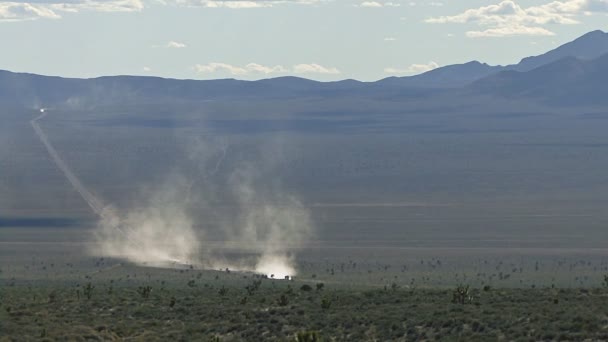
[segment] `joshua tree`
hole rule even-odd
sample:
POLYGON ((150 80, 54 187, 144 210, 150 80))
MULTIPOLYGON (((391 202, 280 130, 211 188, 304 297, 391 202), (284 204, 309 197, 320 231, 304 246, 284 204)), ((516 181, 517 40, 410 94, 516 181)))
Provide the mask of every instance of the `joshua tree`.
POLYGON ((90 282, 86 284, 83 290, 83 292, 85 296, 88 300, 90 300, 93 294, 94 287, 90 282))
POLYGON ((452 304, 453 303, 457 303, 461 304, 470 303, 472 302, 473 298, 469 293, 469 286, 467 285, 468 286, 459 285, 453 292, 452 304))

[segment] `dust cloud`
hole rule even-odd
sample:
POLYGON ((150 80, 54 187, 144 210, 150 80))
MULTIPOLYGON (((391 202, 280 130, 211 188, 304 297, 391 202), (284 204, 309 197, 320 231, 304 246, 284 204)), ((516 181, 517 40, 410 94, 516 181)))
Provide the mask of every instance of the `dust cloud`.
POLYGON ((226 161, 230 158, 228 146, 224 143, 197 141, 189 156, 198 166, 200 173, 195 176, 173 176, 164 184, 145 196, 147 200, 139 201, 139 205, 119 213, 115 210, 106 208, 102 214, 96 234, 98 247, 93 254, 124 259, 141 265, 166 267, 179 266, 190 266, 211 269, 227 269, 257 273, 280 279, 297 275, 295 250, 305 245, 313 235, 313 226, 308 210, 295 195, 284 193, 276 181, 272 181, 264 166, 248 161, 226 161), (219 202, 230 209, 220 213, 216 210, 219 202), (212 241, 205 241, 208 234, 216 238, 212 241), (225 250, 240 252, 226 255, 225 250))
POLYGON ((276 162, 280 155, 276 149, 281 144, 275 144, 262 150, 263 155, 255 155, 248 160, 238 157, 231 159, 229 145, 224 142, 205 139, 198 139, 187 142, 188 156, 197 173, 184 176, 177 172, 152 191, 142 192, 141 198, 128 208, 116 208, 105 203, 91 191, 86 186, 54 147, 39 123, 50 113, 46 108, 38 108, 39 115, 30 121, 31 126, 52 159, 73 187, 99 218, 98 228, 93 232, 97 244, 90 249, 90 253, 97 256, 118 258, 145 266, 170 267, 196 266, 203 268, 221 269, 230 268, 237 271, 246 271, 264 274, 270 277, 283 278, 297 274, 294 250, 304 245, 311 238, 313 231, 309 211, 294 195, 285 193, 267 166, 276 162), (211 221, 215 224, 214 235, 220 238, 213 244, 205 243, 205 238, 210 229, 211 221), (230 210, 213 215, 218 203, 229 203, 230 210), (224 252, 229 249, 240 251, 240 257, 227 257, 224 252))

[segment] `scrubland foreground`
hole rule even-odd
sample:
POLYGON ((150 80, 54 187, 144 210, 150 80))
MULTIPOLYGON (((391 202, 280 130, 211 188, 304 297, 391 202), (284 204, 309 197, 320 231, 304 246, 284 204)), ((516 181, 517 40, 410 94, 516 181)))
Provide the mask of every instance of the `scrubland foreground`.
POLYGON ((382 341, 451 340, 482 341, 509 340, 608 340, 607 292, 605 288, 581 289, 533 288, 529 289, 471 288, 465 285, 456 285, 450 289, 419 288, 395 285, 382 287, 349 287, 313 280, 277 280, 236 273, 226 277, 227 272, 182 270, 191 273, 190 280, 181 285, 175 282, 155 280, 143 275, 129 279, 95 279, 88 277, 79 282, 71 281, 22 282, 5 279, 0 292, 0 341, 60 340, 73 341, 129 340, 136 341, 382 341))

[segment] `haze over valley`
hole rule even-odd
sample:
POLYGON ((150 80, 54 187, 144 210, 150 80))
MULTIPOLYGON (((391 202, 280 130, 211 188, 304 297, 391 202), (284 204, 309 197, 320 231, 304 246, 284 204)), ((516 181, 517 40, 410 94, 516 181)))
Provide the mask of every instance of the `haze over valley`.
MULTIPOLYGON (((496 67, 477 61, 440 67, 417 75, 366 82, 351 79, 323 82, 289 76, 249 81, 233 79, 187 80, 140 76, 109 76, 94 78, 69 78, 0 71, 0 283, 7 286, 78 283, 78 301, 85 282, 137 284, 145 276, 156 287, 187 285, 202 291, 222 292, 219 281, 241 287, 256 276, 326 284, 341 289, 375 288, 383 290, 453 288, 455 283, 506 288, 600 287, 608 266, 608 211, 608 99, 605 88, 608 77, 608 32, 594 31, 538 56, 523 56, 520 63, 496 67), (51 274, 46 263, 66 268, 51 274)), ((223 338, 240 340, 229 332, 221 332, 223 338)), ((290 330, 274 337, 294 335, 290 330)))
MULTIPOLYGON (((209 207, 229 207, 235 204, 224 189, 232 174, 243 167, 255 170, 261 192, 277 186, 300 197, 318 219, 319 240, 368 242, 355 234, 368 234, 407 246, 465 244, 484 245, 484 236, 502 236, 504 245, 513 239, 537 246, 561 244, 568 247, 594 246, 599 241, 588 236, 603 236, 605 188, 604 128, 605 98, 601 85, 607 70, 608 34, 595 31, 542 56, 524 59, 520 65, 541 65, 529 71, 498 71, 460 87, 412 87, 410 79, 432 78, 446 70, 464 69, 468 66, 450 66, 412 77, 387 79, 372 83, 354 82, 320 83, 291 77, 251 82, 235 81, 188 81, 124 77, 82 80, 4 73, 2 83, 5 88, 3 138, 2 211, 5 218, 57 216, 64 219, 91 218, 91 211, 52 163, 29 122, 44 107, 49 115, 39 122, 60 155, 92 192, 117 208, 128 208, 154 187, 177 177, 193 184, 193 193, 201 193, 209 207), (355 217, 364 209, 363 223, 355 217)), ((199 225, 209 219, 192 206, 199 225)))

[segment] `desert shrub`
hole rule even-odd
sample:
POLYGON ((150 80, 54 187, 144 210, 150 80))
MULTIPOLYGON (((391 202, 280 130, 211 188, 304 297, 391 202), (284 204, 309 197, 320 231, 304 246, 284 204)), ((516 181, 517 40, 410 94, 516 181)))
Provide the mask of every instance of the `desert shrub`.
POLYGON ((331 307, 332 301, 328 298, 323 298, 321 302, 321 308, 325 310, 329 309, 331 307))
POLYGON ((285 292, 286 295, 290 295, 290 296, 294 295, 294 293, 293 289, 291 285, 288 285, 288 286, 285 292))
POLYGON ((302 332, 298 332, 296 335, 296 342, 316 342, 321 341, 321 339, 318 332, 316 331, 304 331, 302 332))
POLYGON ((150 286, 140 286, 137 290, 141 297, 145 299, 148 299, 151 293, 152 289, 152 287, 150 286))
POLYGON ((482 326, 480 322, 478 321, 473 321, 471 324, 471 330, 474 332, 479 332, 481 330, 482 326))
POLYGON ((301 291, 308 292, 312 290, 312 287, 310 285, 306 284, 305 284, 300 287, 300 289, 301 291))
POLYGON ((279 305, 282 306, 287 306, 289 304, 289 300, 287 296, 284 294, 282 294, 279 299, 278 302, 279 305))
POLYGON ((90 300, 93 294, 94 287, 90 282, 88 283, 87 283, 83 289, 83 293, 88 300, 90 300))
POLYGON ((324 283, 319 283, 317 284, 316 285, 316 290, 319 291, 323 289, 324 287, 324 283))
POLYGON ((363 294, 364 297, 367 298, 373 298, 375 294, 375 292, 373 291, 364 291, 363 294))
POLYGON ((262 281, 259 279, 254 279, 251 284, 248 284, 245 288, 248 294, 248 295, 252 295, 260 288, 262 281))
POLYGON ((48 301, 49 303, 53 303, 56 302, 57 297, 57 293, 55 291, 51 291, 53 292, 49 293, 48 297, 48 301))
POLYGON ((218 290, 218 294, 223 297, 224 296, 228 294, 228 289, 224 286, 223 286, 218 290))

